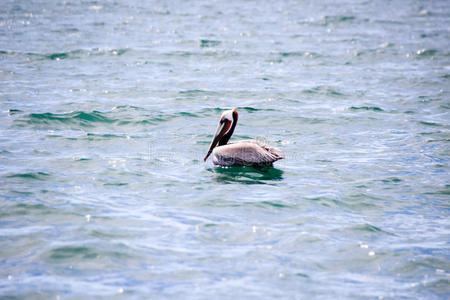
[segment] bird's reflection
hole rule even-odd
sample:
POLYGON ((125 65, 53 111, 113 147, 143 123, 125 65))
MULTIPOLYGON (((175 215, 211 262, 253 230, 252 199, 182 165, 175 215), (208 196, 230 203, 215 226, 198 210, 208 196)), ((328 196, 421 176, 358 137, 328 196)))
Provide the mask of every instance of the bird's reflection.
POLYGON ((236 166, 224 167, 219 166, 208 169, 215 174, 215 180, 222 183, 232 183, 234 182, 246 184, 267 184, 272 183, 275 181, 279 181, 283 179, 283 171, 279 169, 272 167, 263 166, 263 167, 240 166, 236 166))

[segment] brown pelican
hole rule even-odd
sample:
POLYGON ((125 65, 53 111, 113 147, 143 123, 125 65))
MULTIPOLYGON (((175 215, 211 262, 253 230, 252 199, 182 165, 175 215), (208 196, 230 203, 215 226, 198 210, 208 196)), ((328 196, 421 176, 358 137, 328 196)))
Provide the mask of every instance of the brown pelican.
POLYGON ((237 123, 238 117, 238 113, 235 109, 222 112, 219 124, 208 151, 204 159, 205 162, 212 152, 212 160, 215 165, 228 166, 261 166, 265 165, 270 166, 276 161, 285 157, 281 151, 264 143, 254 140, 246 140, 227 144, 233 133, 237 123))

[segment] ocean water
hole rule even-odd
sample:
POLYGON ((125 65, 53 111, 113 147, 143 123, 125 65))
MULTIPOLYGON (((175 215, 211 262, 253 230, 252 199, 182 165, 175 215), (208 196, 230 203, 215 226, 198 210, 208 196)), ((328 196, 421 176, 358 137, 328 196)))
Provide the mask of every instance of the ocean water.
POLYGON ((450 295, 450 182, 449 178, 450 140, 450 1, 166 1, 77 1, 1 0, 0 11, 0 298, 35 299, 123 298, 146 299, 309 299, 313 298, 410 299, 448 299, 450 295), (286 157, 265 172, 246 167, 223 168, 202 162, 222 111, 236 107, 240 118, 232 140, 254 138, 268 143, 284 151, 286 157))

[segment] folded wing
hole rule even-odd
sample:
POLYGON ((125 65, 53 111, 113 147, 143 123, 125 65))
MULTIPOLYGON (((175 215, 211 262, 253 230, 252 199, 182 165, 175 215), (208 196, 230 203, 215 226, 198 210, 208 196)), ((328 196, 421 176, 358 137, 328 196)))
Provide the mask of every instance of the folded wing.
POLYGON ((215 148, 213 152, 213 163, 217 165, 227 166, 236 165, 246 166, 255 165, 270 165, 274 162, 285 157, 281 151, 264 143, 254 140, 249 140, 245 141, 240 141, 215 148))

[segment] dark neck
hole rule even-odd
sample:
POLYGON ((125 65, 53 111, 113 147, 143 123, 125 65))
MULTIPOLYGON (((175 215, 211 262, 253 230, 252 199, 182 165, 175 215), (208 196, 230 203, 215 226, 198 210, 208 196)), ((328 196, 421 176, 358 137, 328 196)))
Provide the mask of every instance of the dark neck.
POLYGON ((231 127, 227 134, 226 133, 220 141, 218 145, 219 146, 226 145, 230 139, 232 135, 237 124, 238 118, 237 114, 233 113, 233 122, 231 127))
POLYGON ((227 134, 225 134, 218 144, 219 146, 226 145, 231 137, 234 131, 234 129, 236 125, 237 124, 233 123, 231 128, 227 134))

